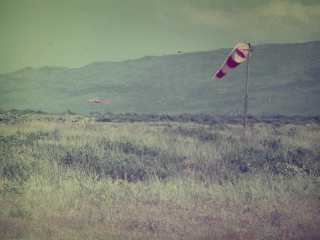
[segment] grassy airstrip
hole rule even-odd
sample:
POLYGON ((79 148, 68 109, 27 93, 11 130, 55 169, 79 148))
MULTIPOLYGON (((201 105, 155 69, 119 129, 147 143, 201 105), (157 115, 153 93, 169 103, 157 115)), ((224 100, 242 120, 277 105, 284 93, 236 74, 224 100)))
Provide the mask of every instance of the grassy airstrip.
POLYGON ((206 124, 191 122, 156 121, 130 122, 97 122, 95 118, 68 114, 60 115, 33 113, 20 114, 7 112, 0 115, 0 239, 185 239, 320 239, 320 178, 320 123, 313 122, 295 124, 289 122, 278 124, 259 122, 252 123, 244 136, 241 124, 220 123, 206 124))

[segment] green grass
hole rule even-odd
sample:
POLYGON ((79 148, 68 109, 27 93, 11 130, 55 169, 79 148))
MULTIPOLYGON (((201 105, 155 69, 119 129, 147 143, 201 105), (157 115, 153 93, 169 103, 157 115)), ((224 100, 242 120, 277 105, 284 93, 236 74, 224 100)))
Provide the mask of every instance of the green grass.
POLYGON ((91 118, 74 115, 50 115, 34 113, 23 117, 0 122, 0 239, 316 239, 320 237, 318 228, 320 221, 318 210, 320 206, 319 156, 320 124, 297 125, 289 124, 275 126, 259 123, 250 126, 245 136, 241 125, 229 124, 206 125, 191 123, 175 123, 171 122, 107 123, 96 122, 91 118))

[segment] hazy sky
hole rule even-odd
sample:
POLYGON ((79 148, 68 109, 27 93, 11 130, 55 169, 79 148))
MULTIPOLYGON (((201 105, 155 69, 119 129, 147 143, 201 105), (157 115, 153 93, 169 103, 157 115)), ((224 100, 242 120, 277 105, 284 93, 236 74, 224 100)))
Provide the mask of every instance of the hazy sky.
POLYGON ((111 60, 115 61, 140 57, 147 55, 159 55, 176 53, 180 51, 184 52, 208 50, 224 47, 230 47, 238 41, 249 41, 255 44, 274 42, 298 42, 320 40, 320 0, 188 0, 0 0, 0 73, 16 70, 28 66, 38 67, 46 65, 76 67, 97 61, 111 60))

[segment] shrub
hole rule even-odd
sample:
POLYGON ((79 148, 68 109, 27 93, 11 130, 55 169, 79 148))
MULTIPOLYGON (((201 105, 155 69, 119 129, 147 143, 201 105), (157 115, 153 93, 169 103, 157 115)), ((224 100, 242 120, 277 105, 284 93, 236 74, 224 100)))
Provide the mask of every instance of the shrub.
POLYGON ((0 175, 10 180, 20 181, 18 182, 25 181, 32 173, 33 167, 33 163, 27 151, 23 150, 18 151, 14 143, 18 143, 21 141, 13 137, 1 137, 0 140, 0 175), (7 144, 9 140, 10 144, 7 144))
POLYGON ((138 145, 132 142, 124 141, 112 141, 105 139, 103 139, 94 145, 86 144, 85 145, 68 148, 63 146, 55 147, 55 153, 51 153, 59 158, 57 158, 59 163, 67 167, 79 168, 85 171, 94 173, 101 177, 111 177, 115 179, 125 179, 132 181, 143 180, 151 176, 155 176, 161 179, 172 176, 176 176, 182 173, 182 167, 184 158, 165 151, 158 148, 143 146, 138 145))

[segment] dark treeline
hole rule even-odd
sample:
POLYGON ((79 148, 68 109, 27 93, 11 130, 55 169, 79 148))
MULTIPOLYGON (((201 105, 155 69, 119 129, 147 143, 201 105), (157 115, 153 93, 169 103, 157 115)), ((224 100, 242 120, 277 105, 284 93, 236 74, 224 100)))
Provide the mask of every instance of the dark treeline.
MULTIPOLYGON (((92 112, 88 115, 86 114, 82 116, 93 117, 98 122, 183 122, 181 123, 189 122, 212 125, 215 124, 243 124, 243 117, 239 115, 216 115, 212 113, 189 113, 175 114, 155 113, 151 114, 143 113, 128 113, 96 112, 92 112)), ((301 116, 297 115, 293 116, 277 115, 253 116, 249 115, 247 119, 249 124, 259 123, 278 124, 297 124, 320 123, 320 116, 301 116)), ((41 111, 28 110, 18 110, 14 109, 12 110, 0 110, 0 121, 17 119, 30 114, 46 115, 48 116, 53 115, 62 117, 68 115, 73 115, 81 117, 82 114, 75 113, 69 110, 67 112, 58 114, 53 114, 41 111)))
MULTIPOLYGON (((188 113, 172 115, 168 114, 154 114, 120 113, 116 113, 118 114, 107 112, 109 113, 92 113, 90 115, 95 117, 96 121, 101 122, 168 122, 192 122, 202 124, 222 124, 220 123, 229 124, 242 124, 243 120, 243 116, 226 116, 216 115, 209 113, 202 113, 194 114, 188 113)), ((248 116, 248 123, 259 123, 282 124, 288 124, 290 123, 295 124, 318 123, 320 122, 320 116, 292 116, 275 115, 271 116, 248 116)))

